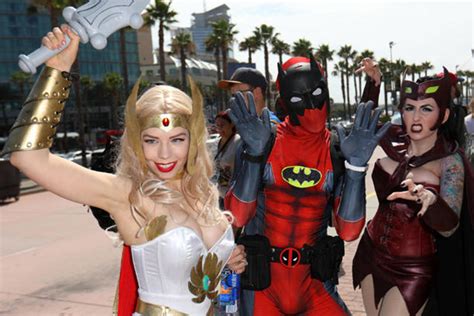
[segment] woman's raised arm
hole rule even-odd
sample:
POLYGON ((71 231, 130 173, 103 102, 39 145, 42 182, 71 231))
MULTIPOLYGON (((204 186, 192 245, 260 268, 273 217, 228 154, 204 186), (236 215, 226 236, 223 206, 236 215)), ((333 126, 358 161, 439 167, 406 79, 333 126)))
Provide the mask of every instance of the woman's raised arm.
POLYGON ((30 178, 52 192, 73 201, 96 206, 108 210, 113 210, 116 203, 127 194, 120 194, 123 187, 125 191, 126 183, 113 175, 92 171, 53 154, 49 151, 67 99, 71 88, 71 78, 69 71, 77 55, 79 43, 79 37, 64 24, 61 29, 55 28, 43 38, 42 43, 50 49, 54 49, 66 44, 64 33, 70 37, 71 42, 62 52, 48 60, 26 100, 20 113, 12 128, 2 154, 11 153, 11 163, 17 167, 30 178))

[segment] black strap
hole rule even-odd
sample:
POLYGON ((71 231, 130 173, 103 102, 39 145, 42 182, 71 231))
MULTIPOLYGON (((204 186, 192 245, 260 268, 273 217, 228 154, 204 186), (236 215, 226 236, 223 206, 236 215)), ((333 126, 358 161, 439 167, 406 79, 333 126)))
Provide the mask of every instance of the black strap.
POLYGON ((262 155, 256 156, 248 154, 246 151, 243 151, 241 154, 241 158, 248 161, 256 163, 265 163, 266 161, 266 155, 262 155))
POLYGON ((218 150, 214 158, 215 161, 219 155, 224 152, 230 142, 235 136, 236 134, 234 133, 231 137, 230 136, 221 148, 218 148, 218 150))

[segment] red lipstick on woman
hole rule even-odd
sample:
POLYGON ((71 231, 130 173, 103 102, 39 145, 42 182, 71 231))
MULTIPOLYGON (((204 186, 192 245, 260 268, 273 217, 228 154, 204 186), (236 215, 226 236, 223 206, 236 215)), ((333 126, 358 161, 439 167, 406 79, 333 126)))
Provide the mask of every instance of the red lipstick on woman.
POLYGON ((167 165, 170 163, 165 164, 155 163, 155 164, 157 168, 160 172, 166 172, 164 173, 170 172, 174 169, 177 163, 178 162, 174 162, 168 167, 163 167, 163 165, 167 165))

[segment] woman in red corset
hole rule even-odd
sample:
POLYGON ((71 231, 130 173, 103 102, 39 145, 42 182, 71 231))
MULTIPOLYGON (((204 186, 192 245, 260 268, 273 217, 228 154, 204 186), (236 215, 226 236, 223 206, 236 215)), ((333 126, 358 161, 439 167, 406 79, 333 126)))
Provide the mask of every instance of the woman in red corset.
MULTIPOLYGON (((421 315, 425 309, 431 289, 441 278, 436 277, 438 269, 443 268, 443 260, 436 254, 439 245, 455 237, 461 225, 469 220, 460 220, 460 216, 472 208, 463 203, 464 198, 472 197, 472 172, 456 142, 449 134, 447 125, 452 119, 449 77, 445 69, 445 76, 441 78, 426 78, 418 82, 404 81, 401 88, 400 110, 403 121, 402 127, 393 127, 380 144, 388 156, 377 161, 372 175, 379 202, 379 207, 375 216, 369 223, 359 245, 353 264, 353 275, 354 287, 361 286, 364 303, 368 315, 421 315)), ((444 288, 450 287, 445 283, 444 288)))

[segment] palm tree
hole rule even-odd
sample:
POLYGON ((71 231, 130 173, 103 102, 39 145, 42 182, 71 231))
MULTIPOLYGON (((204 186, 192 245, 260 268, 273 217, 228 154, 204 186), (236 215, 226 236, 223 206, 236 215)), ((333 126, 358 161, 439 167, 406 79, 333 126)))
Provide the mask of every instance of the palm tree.
POLYGON ((117 111, 119 103, 120 89, 123 83, 123 79, 120 74, 113 72, 106 74, 103 81, 105 89, 111 94, 112 98, 111 107, 112 129, 119 129, 118 119, 118 115, 117 111))
MULTIPOLYGON (((366 49, 367 50, 364 50, 357 55, 355 60, 356 64, 356 69, 357 69, 364 58, 369 58, 374 59, 374 52, 366 49)), ((359 94, 361 97, 362 93, 362 82, 361 77, 362 79, 362 73, 358 73, 357 76, 358 76, 359 86, 359 94)))
POLYGON ((254 35, 257 40, 258 46, 259 48, 263 46, 264 52, 265 72, 265 76, 268 83, 269 88, 267 90, 267 94, 266 98, 267 106, 271 96, 271 87, 269 67, 269 55, 268 46, 272 41, 274 37, 278 36, 278 33, 274 33, 274 27, 264 24, 263 23, 260 27, 256 27, 254 31, 254 35))
POLYGON ((228 79, 228 63, 227 61, 229 48, 233 45, 231 44, 235 41, 234 36, 239 32, 234 29, 235 25, 226 20, 222 19, 211 23, 213 29, 213 33, 217 38, 220 45, 220 49, 222 56, 222 64, 223 75, 224 79, 228 79))
POLYGON ((392 65, 393 73, 393 79, 395 82, 395 86, 398 91, 399 89, 399 88, 401 85, 401 77, 404 73, 407 68, 407 65, 405 61, 401 59, 397 59, 392 65))
MULTIPOLYGON (((211 35, 207 38, 205 42, 206 50, 207 52, 213 51, 214 53, 215 60, 217 69, 217 82, 218 82, 222 79, 221 74, 220 51, 220 44, 219 39, 217 35, 213 33, 211 33, 211 35)), ((223 103, 222 99, 223 97, 222 90, 220 89, 216 89, 215 92, 217 107, 217 111, 221 111, 223 107, 223 103)))
POLYGON ((26 73, 22 71, 16 71, 12 73, 10 77, 10 81, 14 83, 18 86, 19 95, 22 100, 24 97, 25 85, 31 82, 31 74, 26 73))
POLYGON ((183 91, 186 91, 187 87, 186 82, 186 60, 187 54, 193 55, 195 52, 195 45, 191 38, 191 34, 182 32, 175 36, 172 40, 171 49, 171 54, 178 55, 180 59, 181 63, 181 86, 183 91))
POLYGON ((247 51, 248 53, 248 63, 251 64, 252 64, 252 54, 255 53, 258 48, 258 42, 255 36, 251 36, 246 38, 239 44, 239 50, 242 51, 247 51))
POLYGON ((283 64, 282 57, 283 54, 290 54, 290 45, 287 43, 281 40, 275 36, 272 41, 271 43, 272 45, 272 51, 270 51, 274 54, 277 54, 279 57, 279 63, 282 64, 283 64))
POLYGON ((356 51, 353 50, 351 45, 343 45, 338 52, 338 56, 342 58, 344 61, 345 72, 346 80, 346 85, 347 97, 349 113, 349 119, 352 120, 351 112, 350 99, 349 75, 350 71, 350 65, 349 61, 350 59, 354 59, 356 55, 356 51))
POLYGON ((212 33, 205 41, 206 51, 210 52, 213 51, 214 53, 215 60, 217 69, 217 81, 219 81, 222 79, 221 74, 220 52, 220 44, 218 36, 216 34, 212 33))
POLYGON ((414 63, 411 63, 407 69, 407 74, 411 75, 412 79, 412 81, 415 81, 415 73, 416 75, 419 71, 418 68, 420 67, 414 63))
POLYGON ((337 76, 339 75, 341 79, 341 88, 343 100, 343 107, 344 119, 347 119, 346 99, 345 92, 345 85, 344 81, 345 71, 345 66, 344 61, 339 61, 336 65, 335 63, 334 69, 332 73, 333 76, 337 76))
POLYGON ((325 44, 322 44, 317 48, 316 53, 316 59, 321 62, 322 66, 323 64, 325 78, 328 85, 329 87, 328 80, 328 71, 329 73, 328 65, 328 61, 332 61, 333 59, 333 55, 335 51, 330 49, 329 45, 325 44))
POLYGON ((430 61, 426 61, 422 63, 421 66, 422 71, 426 72, 425 73, 425 76, 428 76, 427 71, 433 68, 433 66, 430 61))
POLYGON ((159 24, 158 28, 159 48, 160 79, 163 81, 166 81, 165 65, 164 42, 164 30, 168 30, 170 24, 177 22, 175 18, 177 14, 171 7, 172 1, 170 1, 167 3, 163 0, 155 0, 153 5, 149 6, 147 9, 147 14, 145 20, 147 25, 155 25, 157 21, 159 24))
POLYGON ((298 40, 293 43, 293 48, 291 52, 293 56, 303 56, 305 57, 312 56, 314 48, 312 46, 311 42, 303 38, 298 40))

